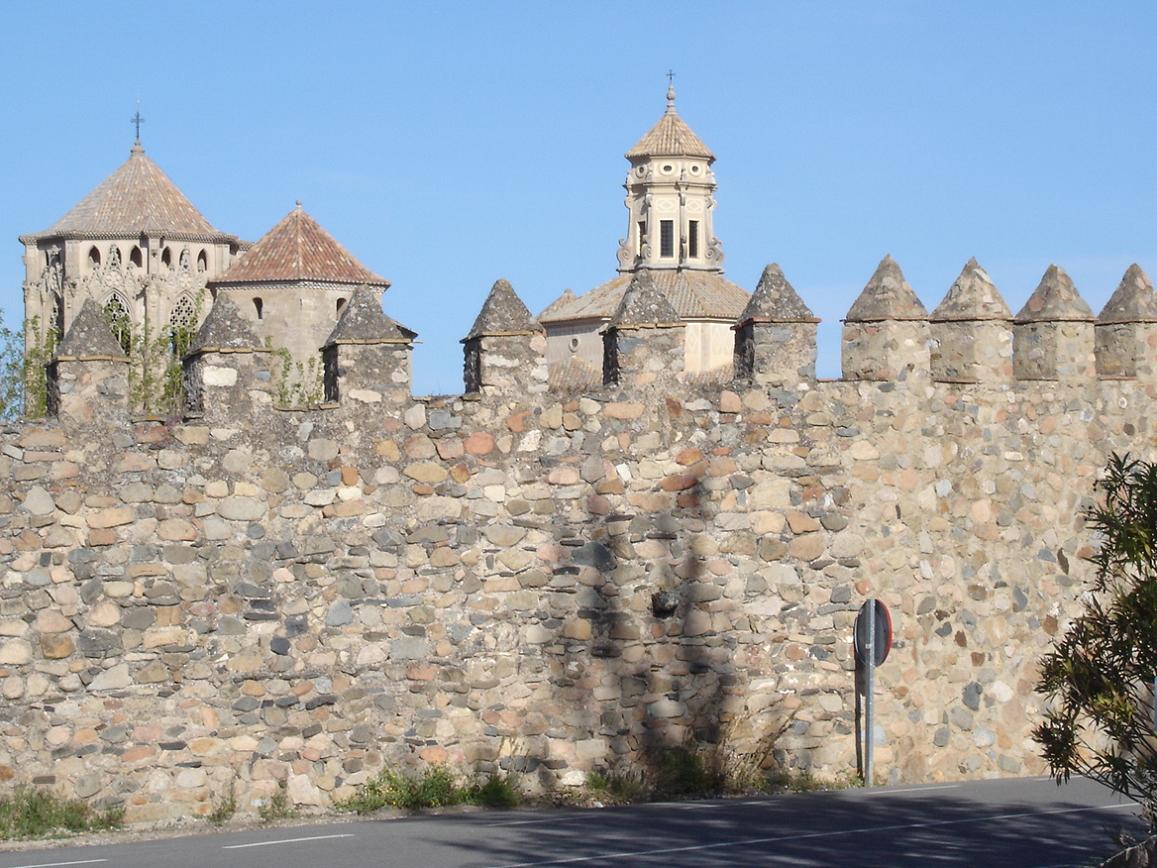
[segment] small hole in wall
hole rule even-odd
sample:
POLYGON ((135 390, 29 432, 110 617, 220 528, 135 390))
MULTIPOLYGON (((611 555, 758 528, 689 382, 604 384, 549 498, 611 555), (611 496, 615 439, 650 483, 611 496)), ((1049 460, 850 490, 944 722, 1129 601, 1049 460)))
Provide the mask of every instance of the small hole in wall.
POLYGON ((569 350, 573 353, 577 352, 580 343, 578 337, 572 337, 569 342, 569 350))
POLYGON ((348 300, 344 298, 338 298, 336 302, 336 314, 340 317, 341 314, 348 300))
POLYGON ((678 595, 670 591, 663 591, 652 594, 651 601, 652 612, 655 617, 664 618, 669 617, 674 614, 678 606, 678 595))
POLYGON ((253 303, 256 315, 258 320, 261 320, 263 317, 263 300, 260 298, 254 298, 253 303))

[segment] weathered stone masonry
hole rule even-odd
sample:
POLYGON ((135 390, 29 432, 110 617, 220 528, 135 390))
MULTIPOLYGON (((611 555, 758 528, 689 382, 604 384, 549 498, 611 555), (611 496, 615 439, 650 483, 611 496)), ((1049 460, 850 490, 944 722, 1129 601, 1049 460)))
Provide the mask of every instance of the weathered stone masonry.
MULTIPOLYGON (((368 315, 364 297, 347 306, 372 325, 334 330, 335 371, 353 346, 352 368, 334 379, 327 410, 276 411, 267 381, 271 355, 222 336, 228 305, 210 315, 187 363, 202 415, 166 424, 79 413, 6 431, 0 439, 0 564, 0 778, 52 784, 72 796, 125 803, 131 822, 205 813, 231 782, 245 811, 286 781, 294 803, 327 805, 387 763, 442 762, 466 769, 519 771, 528 787, 576 784, 589 768, 640 760, 651 748, 693 740, 751 752, 774 736, 777 761, 831 775, 854 768, 851 620, 865 596, 880 595, 895 613, 896 648, 879 674, 878 769, 892 781, 1040 772, 1029 731, 1041 708, 1033 690, 1036 660, 1078 607, 1088 538, 1077 515, 1112 449, 1154 458, 1152 378, 1016 380, 998 339, 980 382, 939 381, 909 341, 913 318, 889 336, 888 305, 876 306, 855 340, 878 340, 897 377, 814 383, 814 347, 783 339, 768 292, 790 302, 787 323, 814 330, 810 314, 777 270, 766 275, 739 338, 748 378, 718 385, 684 382, 666 324, 628 291, 606 341, 629 341, 629 370, 600 391, 570 397, 541 390, 542 337, 480 315, 468 352, 505 356, 472 359, 483 389, 465 397, 411 400, 397 394, 412 334, 368 315), (775 375, 763 354, 787 353, 775 375)), ((1111 326, 1129 352, 1156 353, 1145 310, 1111 326)), ((885 262, 871 284, 894 293, 908 285, 885 262)), ((106 400, 76 374, 71 401, 106 400)), ((70 343, 74 368, 92 354, 70 343)))

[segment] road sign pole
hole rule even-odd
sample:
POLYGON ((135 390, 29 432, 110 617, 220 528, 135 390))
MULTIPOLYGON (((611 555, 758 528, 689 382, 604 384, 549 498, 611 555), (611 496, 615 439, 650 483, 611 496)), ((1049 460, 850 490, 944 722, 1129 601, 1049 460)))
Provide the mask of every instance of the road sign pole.
POLYGON ((865 788, 871 788, 873 779, 874 753, 874 705, 873 696, 874 692, 875 646, 875 629, 876 603, 874 598, 869 598, 867 608, 867 635, 865 659, 866 671, 865 676, 865 777, 864 784, 865 788))

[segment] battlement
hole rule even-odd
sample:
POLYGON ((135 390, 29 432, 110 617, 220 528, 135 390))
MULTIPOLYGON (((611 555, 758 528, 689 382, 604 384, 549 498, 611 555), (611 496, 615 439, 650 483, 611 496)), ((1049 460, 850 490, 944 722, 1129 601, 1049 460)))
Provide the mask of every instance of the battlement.
MULTIPOLYGON (((1015 318, 989 275, 971 258, 930 315, 891 256, 884 258, 847 314, 843 328, 843 380, 850 381, 1000 385, 1015 390, 1020 382, 1092 383, 1099 379, 1157 380, 1157 304, 1151 282, 1139 266, 1132 264, 1100 316, 1095 317, 1066 273, 1052 264, 1015 318)), ((758 386, 799 395, 815 387, 816 318, 776 264, 767 266, 745 310, 733 325, 735 346, 732 365, 701 375, 683 371, 685 323, 645 268, 636 273, 603 331, 602 379, 576 391, 588 394, 664 391, 675 396, 705 382, 758 386)), ((356 289, 319 354, 319 370, 324 370, 324 400, 312 408, 330 412, 386 405, 403 406, 411 401, 411 350, 416 334, 382 312, 379 287, 356 289)), ((191 346, 184 363, 187 413, 237 425, 277 403, 273 385, 275 359, 225 291, 221 291, 191 346)), ((464 339, 464 392, 481 400, 507 400, 550 393, 543 329, 506 280, 495 282, 469 334, 464 339)), ((75 423, 124 425, 129 415, 128 389, 112 387, 123 379, 125 358, 94 305, 89 304, 65 337, 48 369, 51 412, 75 423)))

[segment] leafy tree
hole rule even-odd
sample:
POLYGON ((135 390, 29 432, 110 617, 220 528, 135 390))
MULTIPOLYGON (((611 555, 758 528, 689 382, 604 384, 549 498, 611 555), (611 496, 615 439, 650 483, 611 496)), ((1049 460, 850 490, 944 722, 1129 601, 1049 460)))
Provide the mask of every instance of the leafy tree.
POLYGON ((1157 821, 1157 726, 1154 721, 1154 687, 1157 668, 1157 464, 1113 455, 1098 486, 1099 502, 1085 511, 1086 521, 1099 537, 1100 549, 1088 560, 1096 567, 1085 609, 1041 662, 1041 678, 1036 690, 1052 700, 1045 719, 1033 733, 1058 784, 1074 774, 1085 775, 1141 803, 1151 824, 1157 821))
POLYGON ((7 327, 4 322, 2 310, 0 313, 0 420, 14 420, 22 414, 25 370, 24 365, 24 343, 22 335, 7 327))

